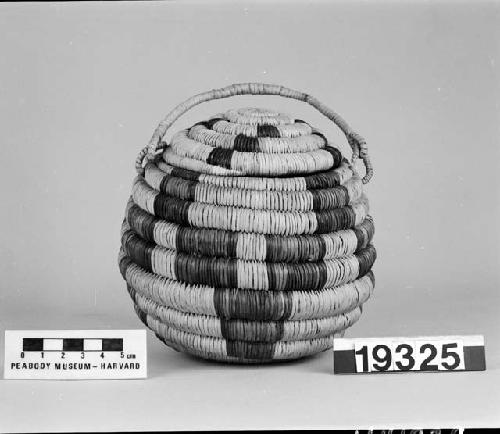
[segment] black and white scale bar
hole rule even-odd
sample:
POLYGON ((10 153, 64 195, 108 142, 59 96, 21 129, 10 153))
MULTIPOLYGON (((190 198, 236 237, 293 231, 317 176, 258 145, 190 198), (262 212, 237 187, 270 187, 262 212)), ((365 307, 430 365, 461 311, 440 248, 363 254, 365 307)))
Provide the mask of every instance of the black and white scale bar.
MULTIPOLYGON (((395 342, 405 344, 417 341, 422 342, 447 342, 451 340, 458 340, 463 342, 463 369, 456 369, 456 371, 482 371, 486 370, 485 350, 484 337, 477 335, 469 336, 445 336, 423 337, 395 337, 391 338, 385 337, 381 338, 355 339, 346 339, 340 338, 334 340, 334 374, 345 374, 368 373, 365 371, 359 371, 356 362, 356 347, 366 343, 369 345, 393 343, 395 342)), ((426 370, 420 369, 410 370, 404 372, 421 372, 426 370)), ((398 370, 387 370, 383 372, 402 372, 398 370)), ((437 372, 439 371, 435 370, 425 372, 437 372)), ((446 372, 440 369, 439 372, 446 372)))
POLYGON ((75 352, 92 352, 90 351, 106 352, 123 351, 123 338, 23 338, 23 351, 26 352, 54 351, 75 352))
POLYGON ((147 378, 147 353, 146 330, 6 330, 4 344, 4 379, 43 379, 47 380, 110 379, 124 379, 147 378))

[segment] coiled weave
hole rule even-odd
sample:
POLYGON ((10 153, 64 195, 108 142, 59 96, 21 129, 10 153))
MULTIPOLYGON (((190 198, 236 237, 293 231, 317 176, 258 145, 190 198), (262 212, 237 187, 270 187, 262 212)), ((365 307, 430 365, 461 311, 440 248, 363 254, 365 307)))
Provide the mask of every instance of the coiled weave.
POLYGON ((304 94, 271 85, 247 84, 231 86, 194 97, 177 107, 160 125, 148 147, 140 153, 137 162, 138 175, 134 181, 122 226, 119 266, 139 318, 168 346, 203 358, 240 363, 259 363, 304 357, 331 348, 334 336, 340 335, 360 318, 363 305, 372 294, 375 283, 372 268, 377 255, 372 243, 374 227, 363 185, 371 176, 372 170, 364 140, 353 132, 339 116, 304 94), (367 169, 363 178, 353 164, 316 129, 304 121, 272 110, 251 108, 233 109, 174 134, 168 144, 163 138, 167 128, 183 113, 200 102, 244 93, 275 94, 307 101, 335 122, 345 133, 353 150, 353 158, 362 157, 367 169))

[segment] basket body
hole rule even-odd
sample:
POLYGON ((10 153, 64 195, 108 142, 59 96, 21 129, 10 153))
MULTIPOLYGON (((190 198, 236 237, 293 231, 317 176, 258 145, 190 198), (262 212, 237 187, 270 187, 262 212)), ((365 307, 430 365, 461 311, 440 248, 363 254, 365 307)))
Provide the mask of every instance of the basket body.
POLYGON ((229 111, 174 134, 169 144, 162 143, 161 152, 148 160, 143 172, 135 179, 123 222, 119 266, 139 317, 164 342, 175 349, 208 359, 240 363, 259 363, 304 357, 331 348, 334 336, 340 335, 360 318, 363 304, 374 291, 374 277, 371 269, 377 255, 372 244, 374 228, 361 178, 352 165, 321 133, 305 122, 277 112, 261 109, 241 109, 229 111))

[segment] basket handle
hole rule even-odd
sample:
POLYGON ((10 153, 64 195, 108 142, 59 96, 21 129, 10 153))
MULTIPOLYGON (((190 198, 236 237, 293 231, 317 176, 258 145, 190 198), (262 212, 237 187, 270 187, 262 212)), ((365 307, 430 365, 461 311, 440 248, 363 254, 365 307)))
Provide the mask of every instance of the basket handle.
POLYGON ((345 120, 339 115, 315 98, 305 93, 284 87, 280 85, 257 83, 242 83, 212 90, 193 96, 177 106, 160 122, 147 146, 142 149, 136 158, 136 169, 139 174, 144 174, 144 165, 155 157, 162 147, 161 142, 168 128, 182 115, 195 106, 208 101, 239 95, 275 95, 306 102, 332 121, 343 131, 352 150, 352 160, 359 158, 364 162, 366 172, 362 182, 366 184, 373 176, 373 168, 368 154, 366 142, 364 138, 352 130, 345 120))

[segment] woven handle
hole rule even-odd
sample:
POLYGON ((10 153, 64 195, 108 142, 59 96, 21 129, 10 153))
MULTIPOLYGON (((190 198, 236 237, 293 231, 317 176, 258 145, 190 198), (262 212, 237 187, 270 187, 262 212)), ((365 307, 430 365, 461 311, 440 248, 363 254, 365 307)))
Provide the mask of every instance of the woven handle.
POLYGON ((352 150, 352 160, 359 158, 364 162, 366 173, 363 179, 363 183, 367 183, 371 178, 373 174, 373 168, 367 150, 367 145, 365 139, 361 136, 353 131, 344 119, 339 115, 315 98, 307 94, 278 85, 257 83, 243 83, 241 84, 235 84, 222 88, 209 91, 193 96, 177 106, 160 122, 147 146, 141 150, 136 159, 136 169, 139 174, 144 174, 144 164, 155 156, 161 148, 161 141, 169 127, 182 115, 195 106, 208 101, 225 98, 238 95, 274 95, 304 101, 315 108, 326 117, 334 122, 344 133, 352 150))

